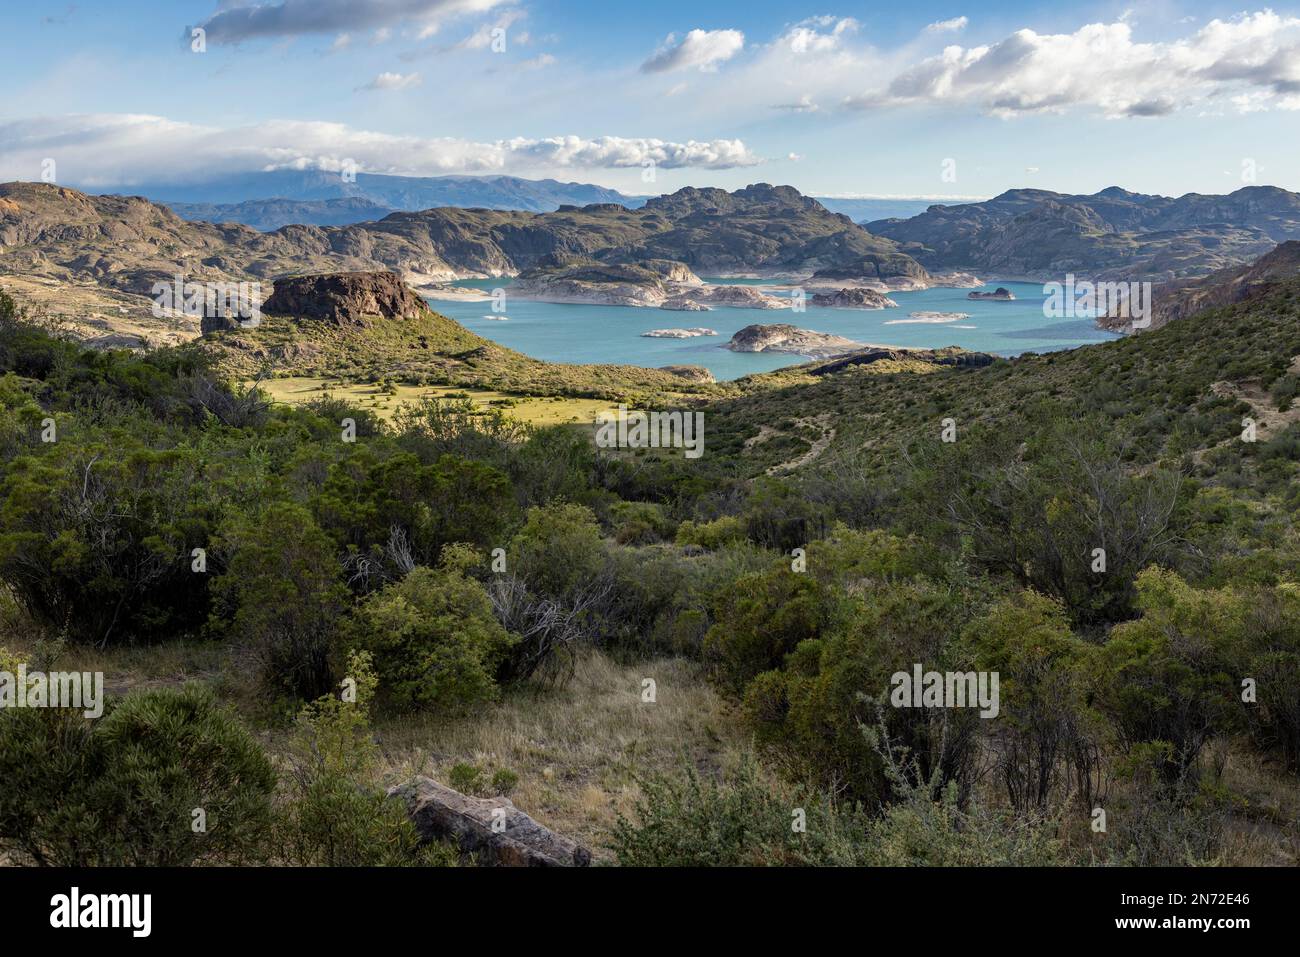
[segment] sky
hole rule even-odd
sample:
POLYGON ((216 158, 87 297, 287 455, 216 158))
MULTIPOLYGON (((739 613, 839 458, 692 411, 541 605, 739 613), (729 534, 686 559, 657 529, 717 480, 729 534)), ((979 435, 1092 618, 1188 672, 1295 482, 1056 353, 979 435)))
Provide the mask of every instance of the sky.
POLYGON ((735 188, 756 182, 789 184, 812 196, 981 199, 1018 186, 1084 193, 1114 185, 1149 194, 1220 193, 1260 183, 1300 190, 1300 6, 1161 1, 1128 3, 952 2, 865 3, 667 0, 101 0, 77 3, 0 1, 0 181, 42 179, 98 190, 280 168, 344 169, 405 175, 504 174, 594 183, 636 194, 667 192, 687 185, 735 188))

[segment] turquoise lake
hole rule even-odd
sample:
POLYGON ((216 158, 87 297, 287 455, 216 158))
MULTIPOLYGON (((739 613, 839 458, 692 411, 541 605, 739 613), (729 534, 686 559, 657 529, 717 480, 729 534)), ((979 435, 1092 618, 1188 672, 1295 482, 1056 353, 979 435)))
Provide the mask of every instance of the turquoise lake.
POLYGON ((1118 337, 1096 328, 1090 319, 1051 319, 1044 316, 1042 284, 988 280, 984 292, 1003 285, 1018 297, 1009 303, 967 300, 968 289, 942 288, 888 294, 900 307, 870 311, 809 307, 803 312, 718 307, 709 312, 678 312, 651 308, 549 303, 509 299, 509 279, 465 280, 457 285, 473 289, 505 288, 508 320, 492 319, 491 303, 430 300, 430 306, 488 339, 533 357, 554 362, 627 364, 643 366, 696 365, 708 368, 720 381, 807 361, 804 356, 770 353, 734 353, 722 347, 736 331, 750 324, 786 323, 871 344, 927 348, 954 346, 1006 356, 1071 348, 1118 337), (717 330, 718 336, 689 339, 645 338, 640 334, 653 329, 703 327, 717 330), (965 312, 971 317, 944 324, 906 322, 914 312, 965 312))

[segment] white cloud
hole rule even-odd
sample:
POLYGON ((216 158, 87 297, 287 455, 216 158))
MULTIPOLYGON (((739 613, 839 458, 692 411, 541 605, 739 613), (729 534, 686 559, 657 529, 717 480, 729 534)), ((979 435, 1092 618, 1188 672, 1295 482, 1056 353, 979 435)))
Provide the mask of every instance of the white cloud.
POLYGON ((932 33, 955 32, 959 32, 965 29, 969 22, 968 18, 964 16, 960 16, 955 18, 931 23, 925 27, 925 32, 932 33))
POLYGON ((205 30, 210 43, 231 43, 260 38, 279 38, 370 29, 384 29, 405 23, 418 24, 422 31, 435 31, 442 19, 466 14, 481 13, 506 4, 512 0, 281 0, 277 2, 243 2, 239 0, 221 0, 215 13, 199 25, 205 30))
POLYGON ((801 96, 797 102, 780 104, 776 104, 771 108, 785 111, 794 112, 817 112, 819 107, 808 93, 801 96))
POLYGON ((1092 108, 1108 116, 1162 116, 1215 97, 1233 97, 1240 109, 1300 108, 1300 19, 1265 11, 1211 22, 1187 38, 1147 43, 1136 41, 1130 23, 1088 24, 1069 34, 1040 34, 1025 28, 991 45, 966 48, 956 45, 899 71, 881 87, 846 99, 848 105, 862 108, 930 103, 973 103, 999 116, 1038 112, 1063 112, 1076 107, 1092 108))
POLYGON ((368 83, 357 88, 358 91, 388 91, 405 89, 419 84, 421 80, 420 73, 403 74, 392 72, 382 72, 368 83))
POLYGON ((670 34, 658 50, 641 65, 642 72, 665 72, 693 68, 706 72, 716 70, 719 64, 730 59, 742 50, 744 45, 744 34, 736 30, 709 30, 693 29, 678 41, 674 34, 670 34))
POLYGON ((796 54, 811 53, 823 53, 840 48, 844 39, 858 29, 859 23, 852 18, 814 17, 797 23, 775 41, 777 46, 785 47, 796 54))
POLYGON ((134 183, 198 180, 229 174, 274 169, 340 169, 350 159, 360 171, 412 175, 499 172, 526 174, 554 170, 639 168, 649 159, 662 169, 724 169, 756 165, 761 162, 739 139, 677 142, 648 138, 558 136, 478 142, 463 139, 402 136, 354 129, 339 123, 308 121, 271 121, 235 128, 216 128, 142 114, 85 114, 24 119, 0 124, 0 181, 38 179, 44 157, 56 159, 62 180, 88 188, 127 187, 134 183))

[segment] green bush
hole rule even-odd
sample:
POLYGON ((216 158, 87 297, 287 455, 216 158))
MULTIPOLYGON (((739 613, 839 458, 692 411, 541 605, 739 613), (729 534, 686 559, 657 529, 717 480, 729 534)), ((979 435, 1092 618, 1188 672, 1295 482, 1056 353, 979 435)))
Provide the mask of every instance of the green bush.
POLYGON ((665 515, 662 507, 654 503, 640 502, 616 502, 610 508, 610 520, 613 527, 615 540, 620 544, 631 545, 644 545, 660 541, 672 536, 673 528, 672 524, 665 515))
POLYGON ((448 771, 448 785, 454 789, 466 794, 474 794, 481 790, 483 785, 483 771, 478 766, 463 762, 459 762, 448 771))
POLYGON ((390 798, 373 784, 380 760, 379 748, 372 739, 369 722, 377 681, 368 653, 352 653, 346 665, 345 694, 324 696, 305 706, 299 714, 288 759, 291 766, 284 803, 277 818, 278 855, 286 863, 301 866, 377 866, 454 865, 456 853, 443 843, 423 845, 400 800, 390 798))
POLYGON ((639 778, 640 794, 631 818, 618 814, 609 845, 622 866, 659 867, 704 867, 789 865, 850 866, 862 863, 866 852, 863 843, 867 822, 856 812, 834 806, 823 796, 783 799, 777 791, 760 780, 755 766, 749 761, 721 781, 703 780, 689 763, 679 775, 639 778))
POLYGON ((497 696, 496 678, 514 641, 494 616, 489 597, 481 584, 456 569, 444 566, 437 569, 418 567, 403 579, 363 599, 342 630, 342 641, 349 647, 372 653, 387 705, 400 709, 461 710, 497 696))
POLYGON ((911 673, 915 663, 930 671, 972 671, 970 652, 959 639, 966 618, 972 611, 968 595, 920 582, 877 586, 852 603, 837 624, 818 640, 806 639, 786 653, 782 668, 754 677, 744 697, 744 711, 760 738, 795 773, 821 786, 840 788, 845 795, 873 807, 894 797, 874 740, 861 729, 875 728, 883 718, 888 736, 910 757, 926 779, 938 772, 940 783, 957 782, 964 796, 972 780, 981 722, 976 709, 895 708, 889 704, 892 675, 898 672, 911 673))
POLYGON ((1197 591, 1172 572, 1153 567, 1140 574, 1137 585, 1142 618, 1116 626, 1093 659, 1089 675, 1094 705, 1112 721, 1121 747, 1127 754, 1146 745, 1163 744, 1167 748, 1159 772, 1168 783, 1191 776, 1205 742, 1234 727, 1237 684, 1230 673, 1229 648, 1240 643, 1245 620, 1238 597, 1229 592, 1197 591))
POLYGON ((830 621, 833 610, 831 596, 815 578, 781 567, 769 572, 744 576, 720 591, 714 600, 713 625, 704 637, 703 654, 721 685, 739 695, 748 682, 761 672, 777 667, 801 642, 819 637, 830 621))
POLYGON ((524 526, 511 542, 507 554, 514 571, 526 581, 530 592, 556 600, 571 599, 600 578, 605 565, 605 547, 594 511, 585 506, 563 503, 529 508, 524 526))
POLYGON ((192 685, 180 690, 163 689, 132 693, 92 721, 69 709, 3 709, 0 717, 0 847, 34 863, 53 866, 177 866, 198 863, 238 863, 259 858, 270 826, 276 773, 252 737, 201 688, 192 685))
POLYGON ((216 631, 229 631, 251 649, 258 661, 263 682, 275 691, 309 699, 327 692, 333 684, 330 656, 336 628, 346 606, 347 592, 340 580, 340 569, 335 546, 304 507, 285 502, 274 502, 260 514, 237 515, 223 533, 223 551, 230 555, 226 573, 213 582, 225 615, 212 623, 216 631))
POLYGON ((747 535, 744 522, 738 517, 724 516, 710 522, 700 523, 689 521, 682 522, 678 527, 675 539, 677 546, 698 546, 711 551, 746 540, 747 535))

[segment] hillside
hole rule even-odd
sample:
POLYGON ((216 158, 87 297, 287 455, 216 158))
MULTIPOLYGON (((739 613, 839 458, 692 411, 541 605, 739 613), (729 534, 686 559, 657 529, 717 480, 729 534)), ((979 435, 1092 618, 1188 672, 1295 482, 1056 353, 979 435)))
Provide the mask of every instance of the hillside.
MULTIPOLYGON (((96 196, 41 183, 0 184, 0 274, 96 290, 109 319, 115 315, 114 292, 147 297, 154 283, 182 274, 189 280, 264 280, 304 272, 392 270, 417 287, 459 278, 512 275, 548 260, 586 258, 617 264, 660 258, 681 262, 704 275, 774 273, 805 275, 819 270, 917 284, 928 281, 927 271, 887 240, 881 240, 788 187, 754 186, 736 192, 685 189, 633 211, 615 204, 565 206, 550 214, 449 208, 391 214, 376 222, 329 227, 291 225, 266 234, 243 225, 187 222, 167 208, 138 197, 96 196)), ((149 304, 141 297, 136 312, 149 304)))
POLYGON ((890 476, 908 460, 907 450, 937 438, 944 418, 952 418, 964 433, 977 425, 1010 435, 1032 434, 1045 412, 1055 409, 1071 420, 1099 419, 1133 436, 1128 458, 1132 468, 1183 460, 1190 473, 1208 481, 1270 485, 1295 474, 1300 440, 1300 412, 1292 404, 1300 393, 1300 278, 1262 284, 1246 301, 1208 308, 1152 332, 1078 349, 1041 355, 1028 354, 982 367, 930 368, 926 374, 867 375, 838 359, 824 365, 836 374, 818 375, 818 364, 741 379, 737 384, 750 394, 711 406, 717 446, 730 451, 741 474, 756 474, 820 447, 822 452, 801 467, 810 480, 852 471, 864 484, 892 488, 890 476), (1239 442, 1244 415, 1258 422, 1258 443, 1239 442), (821 420, 831 435, 807 424, 821 420))
POLYGON ((951 206, 937 205, 910 219, 879 220, 867 224, 868 231, 894 240, 928 268, 971 269, 992 272, 1005 278, 1060 279, 1066 271, 1098 278, 1165 281, 1204 275, 1215 270, 1255 259, 1279 242, 1300 237, 1300 195, 1272 187, 1246 187, 1222 196, 1191 194, 1176 198, 1139 194, 1112 187, 1093 195, 1069 195, 1034 189, 1011 190, 986 202, 951 206))
MULTIPOLYGON (((1288 241, 1250 264, 1222 269, 1202 278, 1172 282, 1157 287, 1152 294, 1152 313, 1149 328, 1155 329, 1175 320, 1182 319, 1206 309, 1229 305, 1264 294, 1276 284, 1300 277, 1300 241, 1288 241)), ((1130 319, 1118 317, 1107 317, 1098 321, 1102 327, 1123 332, 1134 332, 1130 319)))
POLYGON ((434 312, 393 274, 357 272, 277 279, 256 327, 203 325, 213 330, 199 341, 215 356, 220 371, 235 379, 262 377, 318 377, 325 381, 465 386, 533 396, 570 396, 659 403, 694 397, 735 393, 734 387, 713 384, 711 378, 693 367, 664 370, 627 366, 550 363, 532 358, 478 336, 450 318, 434 312))

